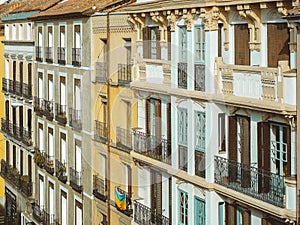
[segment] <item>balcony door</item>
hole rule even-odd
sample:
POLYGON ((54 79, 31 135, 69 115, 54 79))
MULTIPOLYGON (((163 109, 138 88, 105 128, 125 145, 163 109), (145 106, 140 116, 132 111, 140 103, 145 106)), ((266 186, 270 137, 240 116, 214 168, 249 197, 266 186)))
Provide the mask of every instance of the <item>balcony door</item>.
POLYGON ((146 127, 147 133, 159 138, 161 137, 161 102, 160 100, 151 98, 152 99, 148 99, 146 103, 146 114, 147 112, 146 119, 146 127))
MULTIPOLYGON (((157 214, 162 215, 162 176, 160 172, 155 170, 151 170, 151 197, 150 195, 151 203, 151 210, 157 214)), ((152 217, 151 219, 153 223, 158 222, 155 224, 159 224, 159 221, 155 221, 156 218, 152 217)))
POLYGON ((82 166, 81 157, 82 159, 81 152, 81 142, 80 142, 76 140, 75 143, 75 168, 76 172, 78 172, 80 174, 82 170, 82 166))
POLYGON ((235 26, 234 24, 235 32, 235 39, 234 43, 235 55, 235 64, 238 65, 250 65, 250 51, 249 47, 250 37, 249 33, 248 24, 236 24, 235 26))
POLYGON ((48 198, 49 198, 48 202, 49 206, 48 204, 49 209, 50 219, 52 219, 51 223, 52 222, 54 222, 52 216, 53 215, 55 214, 55 208, 54 201, 55 197, 54 188, 54 184, 50 182, 49 183, 48 194, 48 198))

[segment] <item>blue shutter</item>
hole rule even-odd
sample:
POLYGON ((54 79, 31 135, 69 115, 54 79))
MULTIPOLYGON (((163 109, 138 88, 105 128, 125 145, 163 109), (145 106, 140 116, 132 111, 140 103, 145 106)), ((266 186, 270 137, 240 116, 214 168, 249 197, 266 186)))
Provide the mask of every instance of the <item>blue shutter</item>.
POLYGON ((197 198, 195 198, 194 204, 195 209, 194 216, 195 225, 205 225, 205 201, 201 200, 197 198))
POLYGON ((195 114, 195 128, 194 132, 195 140, 195 146, 196 150, 198 150, 204 152, 205 150, 205 141, 206 143, 205 134, 206 127, 205 118, 205 113, 196 111, 195 114))

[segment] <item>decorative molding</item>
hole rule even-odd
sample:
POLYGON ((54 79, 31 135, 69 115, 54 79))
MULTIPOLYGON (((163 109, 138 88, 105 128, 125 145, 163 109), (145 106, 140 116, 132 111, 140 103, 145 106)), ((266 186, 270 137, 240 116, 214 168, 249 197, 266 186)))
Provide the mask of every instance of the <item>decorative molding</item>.
POLYGON ((276 2, 276 7, 277 5, 278 12, 284 16, 287 16, 288 14, 287 10, 284 6, 283 2, 276 2))
POLYGON ((187 25, 187 31, 191 31, 192 30, 192 26, 194 23, 194 19, 193 15, 189 12, 186 13, 182 16, 185 21, 185 22, 187 25))
POLYGON ((225 38, 224 43, 224 48, 227 52, 229 49, 229 28, 228 17, 228 13, 225 11, 221 11, 219 15, 219 19, 223 22, 223 26, 225 35, 224 40, 225 38))
POLYGON ((220 17, 220 12, 219 8, 214 6, 214 7, 209 10, 204 9, 201 9, 200 17, 203 21, 205 25, 205 28, 203 29, 211 31, 214 30, 218 30, 218 21, 220 17))
POLYGON ((173 12, 169 11, 168 10, 168 14, 167 19, 170 24, 170 31, 173 32, 175 31, 176 24, 178 16, 176 16, 173 12))

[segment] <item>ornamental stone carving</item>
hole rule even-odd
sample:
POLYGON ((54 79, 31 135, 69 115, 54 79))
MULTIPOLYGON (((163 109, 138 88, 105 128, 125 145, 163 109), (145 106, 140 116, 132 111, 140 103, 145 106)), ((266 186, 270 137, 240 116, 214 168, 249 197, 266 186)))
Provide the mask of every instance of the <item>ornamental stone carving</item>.
POLYGON ((205 30, 218 30, 218 21, 220 16, 220 12, 218 7, 213 7, 211 10, 201 9, 201 12, 200 17, 203 21, 205 25, 205 30))
POLYGON ((171 14, 171 11, 167 17, 168 22, 169 20, 170 26, 170 31, 173 32, 175 31, 176 24, 177 20, 177 16, 172 12, 171 14))

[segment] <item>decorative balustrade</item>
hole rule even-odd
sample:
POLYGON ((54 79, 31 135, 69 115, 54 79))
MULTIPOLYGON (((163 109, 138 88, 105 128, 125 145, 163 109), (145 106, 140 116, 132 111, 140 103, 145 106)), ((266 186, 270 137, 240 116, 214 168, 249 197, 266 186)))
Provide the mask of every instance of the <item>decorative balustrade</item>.
POLYGON ((13 80, 9 80, 9 91, 11 94, 15 94, 16 90, 15 81, 13 80))
POLYGON ((103 201, 106 201, 107 197, 107 193, 106 188, 105 181, 97 176, 98 175, 93 175, 93 192, 94 196, 103 201))
POLYGON ((245 194, 258 199, 272 204, 279 207, 284 207, 285 185, 284 181, 284 177, 252 166, 242 164, 238 162, 231 160, 226 159, 221 157, 215 156, 215 181, 216 183, 229 188, 245 194))
POLYGON ((14 81, 15 87, 15 94, 19 96, 20 97, 22 97, 22 91, 23 93, 22 87, 22 83, 21 83, 18 81, 14 81))
POLYGON ((95 140, 102 142, 106 142, 107 140, 107 124, 103 122, 97 121, 96 119, 95 124, 95 132, 94 136, 95 140))
POLYGON ((82 172, 79 172, 74 169, 75 168, 70 167, 70 186, 75 190, 78 192, 82 192, 83 188, 82 183, 82 172))
POLYGON ((171 145, 170 141, 161 137, 159 137, 147 134, 146 133, 135 130, 134 132, 133 130, 133 139, 134 143, 133 147, 134 151, 165 163, 170 164, 171 164, 171 145))
POLYGON ((69 123, 71 127, 72 126, 74 129, 81 130, 82 128, 82 122, 81 117, 82 119, 81 112, 83 111, 71 108, 69 108, 69 121, 70 119, 69 123))
POLYGON ((72 48, 72 65, 77 66, 81 66, 81 48, 72 48))
POLYGON ((132 132, 129 130, 124 129, 119 127, 117 127, 116 130, 117 141, 116 143, 117 147, 125 151, 130 152, 132 148, 132 132))
POLYGON ((62 124, 66 124, 67 122, 66 109, 66 105, 62 105, 58 103, 54 104, 56 105, 55 110, 55 118, 58 122, 62 124))
POLYGON ((131 81, 131 73, 132 65, 128 64, 118 64, 118 83, 121 84, 129 84, 131 81))
POLYGON ((171 223, 168 218, 158 213, 154 210, 136 201, 134 201, 134 222, 140 225, 170 225, 171 223))

